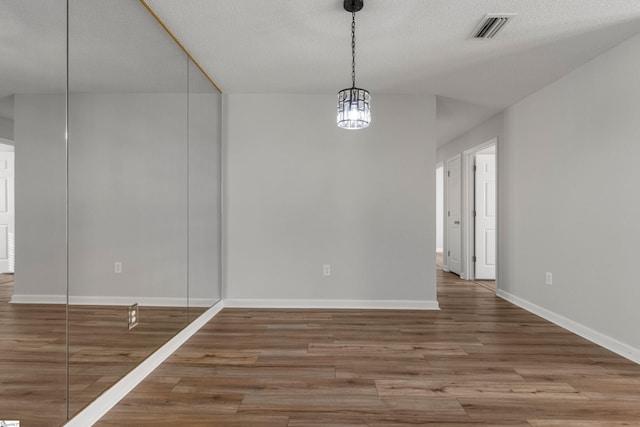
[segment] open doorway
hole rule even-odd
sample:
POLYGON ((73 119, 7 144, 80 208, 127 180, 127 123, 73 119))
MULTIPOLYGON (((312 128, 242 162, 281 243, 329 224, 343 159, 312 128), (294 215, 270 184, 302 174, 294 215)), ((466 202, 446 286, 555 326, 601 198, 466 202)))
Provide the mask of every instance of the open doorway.
POLYGON ((484 286, 496 291, 497 246, 497 137, 463 153, 463 169, 465 173, 463 189, 463 253, 465 277, 469 280, 473 280, 484 286))

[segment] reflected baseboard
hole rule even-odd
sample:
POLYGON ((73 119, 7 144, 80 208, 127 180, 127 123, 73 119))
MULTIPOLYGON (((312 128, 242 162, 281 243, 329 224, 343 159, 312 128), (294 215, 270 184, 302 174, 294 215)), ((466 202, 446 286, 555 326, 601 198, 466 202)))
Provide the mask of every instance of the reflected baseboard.
POLYGON ((15 294, 10 298, 10 303, 15 304, 66 304, 67 300, 66 295, 25 295, 15 294))
POLYGON ((86 427, 94 424, 150 374, 155 369, 201 328, 217 315, 224 308, 224 303, 219 301, 196 319, 122 378, 85 408, 78 413, 63 426, 68 427, 86 427))
MULTIPOLYGON (((128 306, 136 302, 141 306, 168 307, 186 307, 187 305, 191 307, 210 307, 220 299, 212 298, 175 298, 153 297, 137 297, 133 296, 123 297, 91 296, 69 296, 69 304, 74 305, 118 306, 128 306)), ((67 304, 67 297, 64 295, 44 295, 14 294, 11 299, 10 303, 17 304, 67 304)))

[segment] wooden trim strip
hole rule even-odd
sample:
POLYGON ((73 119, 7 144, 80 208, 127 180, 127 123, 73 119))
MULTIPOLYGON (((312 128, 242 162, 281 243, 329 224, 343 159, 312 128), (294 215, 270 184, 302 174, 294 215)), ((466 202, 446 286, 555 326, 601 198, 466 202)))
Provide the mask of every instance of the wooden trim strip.
POLYGON ((156 20, 160 25, 171 37, 182 50, 191 60, 216 89, 221 95, 223 92, 219 86, 215 82, 212 78, 203 68, 200 64, 191 54, 182 43, 168 27, 147 2, 146 0, 139 0, 140 2, 156 20))

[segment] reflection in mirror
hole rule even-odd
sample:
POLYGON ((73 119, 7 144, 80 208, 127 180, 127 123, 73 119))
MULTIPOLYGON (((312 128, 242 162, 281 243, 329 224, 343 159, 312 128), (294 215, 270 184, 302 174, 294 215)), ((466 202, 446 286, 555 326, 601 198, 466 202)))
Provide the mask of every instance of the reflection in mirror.
POLYGON ((66 105, 66 2, 62 0, 39 2, 19 0, 3 0, 0 12, 0 151, 0 419, 20 420, 23 425, 60 425, 66 418, 66 263, 66 157, 65 153, 66 105))
POLYGON ((69 0, 69 403, 72 416, 184 327, 187 322, 188 269, 187 188, 187 106, 188 58, 139 2, 128 0, 69 0), (128 330, 128 306, 138 303, 138 325, 128 330))
POLYGON ((59 425, 98 396, 218 299, 221 295, 220 264, 221 96, 137 0, 53 0, 45 2, 3 0, 0 16, 0 258, 0 419, 18 419, 25 425, 59 425), (129 330, 129 305, 138 303, 137 326, 129 330))
POLYGON ((188 194, 189 220, 189 295, 190 319, 195 317, 221 299, 221 259, 220 255, 221 235, 221 196, 220 191, 221 169, 221 95, 194 62, 189 60, 189 108, 188 112, 189 190, 188 194))

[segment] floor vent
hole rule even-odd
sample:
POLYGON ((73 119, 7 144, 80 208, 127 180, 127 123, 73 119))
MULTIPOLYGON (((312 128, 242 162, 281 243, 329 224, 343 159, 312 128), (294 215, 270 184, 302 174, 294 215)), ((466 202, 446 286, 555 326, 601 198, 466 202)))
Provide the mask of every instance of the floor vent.
POLYGON ((487 14, 473 32, 471 38, 491 39, 495 37, 505 26, 509 22, 517 15, 515 14, 487 14))

